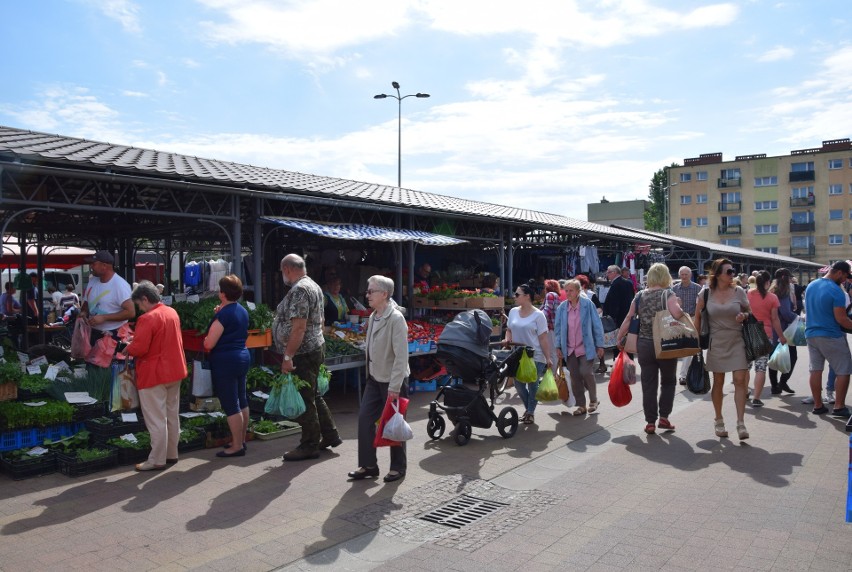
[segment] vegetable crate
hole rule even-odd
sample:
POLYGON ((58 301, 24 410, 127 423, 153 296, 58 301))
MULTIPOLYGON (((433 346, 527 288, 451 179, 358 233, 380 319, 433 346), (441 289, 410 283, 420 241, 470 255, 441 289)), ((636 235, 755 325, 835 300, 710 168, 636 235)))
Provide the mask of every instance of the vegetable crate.
POLYGON ((71 477, 83 476, 95 472, 111 468, 116 466, 118 462, 118 452, 112 448, 106 456, 92 460, 81 461, 76 456, 63 453, 57 453, 57 466, 60 472, 65 475, 71 477))
POLYGON ((184 348, 184 351, 200 352, 204 351, 203 344, 204 335, 199 334, 197 330, 181 330, 182 339, 184 348))
POLYGON ((18 480, 55 473, 57 469, 56 453, 50 452, 39 457, 30 459, 7 459, 5 455, 0 455, 0 469, 14 480, 18 480))
POLYGON ((118 417, 110 416, 113 422, 109 424, 96 422, 96 419, 89 419, 84 422, 85 428, 90 432, 92 439, 95 443, 103 443, 109 439, 130 433, 134 433, 145 430, 144 420, 133 422, 122 422, 118 417))
POLYGON ((246 342, 246 347, 250 349, 253 348, 264 348, 272 346, 272 340, 271 329, 266 330, 250 330, 246 342))
POLYGON ((409 393, 413 394, 419 392, 432 392, 437 390, 437 383, 436 378, 432 380, 425 381, 415 380, 409 380, 409 393))
POLYGON ((196 436, 189 440, 178 443, 178 452, 182 453, 202 449, 204 448, 206 440, 206 430, 199 428, 192 428, 188 429, 195 432, 196 436))
POLYGON ((106 412, 106 402, 97 402, 92 404, 72 404, 75 410, 72 419, 75 421, 83 421, 103 416, 106 412))
POLYGON ((255 430, 255 435, 258 440, 270 440, 293 434, 300 433, 301 431, 301 426, 297 423, 290 421, 279 421, 274 424, 280 427, 280 430, 268 433, 262 433, 255 430))
POLYGON ((129 447, 124 447, 108 446, 116 451, 118 465, 129 465, 143 462, 148 459, 150 452, 150 448, 140 449, 129 447))
POLYGON ((41 428, 32 428, 0 433, 0 451, 7 451, 40 445, 47 439, 55 440, 73 435, 84 428, 83 423, 62 424, 41 428))

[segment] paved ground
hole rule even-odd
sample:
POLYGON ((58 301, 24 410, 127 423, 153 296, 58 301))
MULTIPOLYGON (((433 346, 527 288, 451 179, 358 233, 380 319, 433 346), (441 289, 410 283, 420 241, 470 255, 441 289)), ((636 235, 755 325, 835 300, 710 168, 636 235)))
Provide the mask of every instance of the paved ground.
MULTIPOLYGON (((523 427, 513 439, 503 440, 495 430, 475 430, 471 444, 459 448, 448 438, 429 442, 424 431, 429 394, 414 395, 410 418, 416 436, 409 446, 409 471, 405 481, 386 485, 379 481, 346 482, 345 474, 356 467, 355 418, 357 407, 353 394, 334 393, 330 401, 346 442, 315 461, 282 465, 279 455, 298 441, 296 437, 250 444, 248 456, 228 461, 214 458, 211 450, 190 453, 165 472, 140 474, 124 468, 72 480, 59 474, 15 483, 0 476, 0 568, 4 570, 178 570, 202 568, 216 570, 368 570, 379 568, 406 570, 774 570, 852 570, 852 525, 845 523, 849 446, 842 420, 814 416, 799 401, 806 386, 807 358, 803 352, 791 385, 800 393, 794 396, 764 397, 766 407, 746 413, 751 439, 741 444, 733 434, 733 400, 725 398, 732 439, 714 438, 710 398, 679 392, 671 419, 678 428, 673 434, 644 435, 640 388, 634 387, 634 402, 620 410, 608 404, 605 375, 597 377, 603 405, 599 414, 582 419, 562 414, 564 406, 540 405, 535 426, 523 427), (422 520, 420 516, 459 499, 481 507, 484 517, 458 530, 422 520)), ((380 461, 387 470, 387 452, 381 451, 380 461)), ((520 404, 513 395, 507 404, 520 404)))

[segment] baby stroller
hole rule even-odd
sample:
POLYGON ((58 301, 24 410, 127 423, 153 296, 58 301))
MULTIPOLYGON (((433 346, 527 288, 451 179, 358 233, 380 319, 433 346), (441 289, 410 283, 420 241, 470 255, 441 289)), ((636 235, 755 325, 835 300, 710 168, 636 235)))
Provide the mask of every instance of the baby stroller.
POLYGON ((440 411, 444 411, 455 427, 452 435, 457 445, 462 446, 469 442, 472 432, 472 427, 489 428, 496 422, 499 433, 505 438, 511 438, 516 432, 518 425, 518 413, 513 407, 504 407, 498 415, 494 415, 494 402, 501 392, 506 378, 512 375, 517 368, 524 346, 517 347, 502 361, 496 359, 490 351, 489 342, 491 330, 491 320, 483 310, 469 310, 458 314, 454 320, 446 326, 438 341, 436 357, 451 376, 462 379, 462 386, 443 386, 430 405, 427 432, 431 439, 438 439, 443 435, 446 425, 440 411), (479 389, 470 389, 464 384, 475 384, 479 389), (487 388, 490 393, 487 401, 485 396, 487 388), (439 402, 443 395, 444 401, 443 405, 439 402))

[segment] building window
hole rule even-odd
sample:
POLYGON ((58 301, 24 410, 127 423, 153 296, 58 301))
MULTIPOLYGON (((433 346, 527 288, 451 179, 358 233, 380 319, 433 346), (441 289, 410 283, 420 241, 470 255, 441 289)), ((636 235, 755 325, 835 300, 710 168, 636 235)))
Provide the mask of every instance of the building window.
POLYGON ((696 174, 696 180, 701 181, 706 181, 708 178, 708 172, 706 171, 698 171, 696 174))
POLYGON ((829 193, 827 194, 832 195, 840 195, 843 193, 842 188, 842 184, 831 184, 828 189, 829 193))
POLYGON ((740 168, 734 168, 730 169, 721 169, 721 178, 726 180, 739 179, 741 178, 741 173, 740 168))
POLYGON ((852 244, 852 234, 850 234, 849 237, 849 244, 852 244))
POLYGON ((777 180, 777 176, 772 176, 768 177, 758 177, 754 179, 754 186, 756 187, 773 186, 777 186, 778 182, 777 180))
POLYGON ((778 200, 771 200, 769 201, 761 201, 755 202, 755 211, 764 210, 778 210, 778 200))
MULTIPOLYGON (((706 194, 700 194, 696 195, 696 203, 699 204, 706 204, 708 201, 708 195, 706 194)), ((850 185, 850 188, 852 188, 852 185, 850 185)))
POLYGON ((843 213, 842 209, 832 209, 830 210, 829 211, 829 220, 842 220, 843 218, 843 213))
POLYGON ((691 204, 692 200, 692 196, 690 195, 682 195, 680 198, 680 204, 683 205, 687 205, 691 204))
POLYGON ((802 172, 813 171, 815 170, 813 161, 808 162, 796 162, 792 163, 791 168, 791 172, 802 172))
POLYGON ((814 244, 813 238, 809 236, 792 236, 791 239, 791 247, 796 248, 808 248, 814 244))
POLYGON ((708 218, 706 217, 697 217, 696 220, 696 226, 700 227, 704 227, 708 226, 708 218))
POLYGON ((842 163, 843 163, 842 159, 832 159, 828 161, 828 168, 829 170, 833 170, 842 169, 842 163))
POLYGON ((792 198, 806 198, 814 195, 814 186, 808 186, 806 187, 793 187, 791 193, 792 198))
POLYGON ((838 234, 833 234, 828 236, 828 244, 831 245, 842 245, 843 243, 842 239, 842 235, 838 234))
POLYGON ((850 209, 849 213, 849 217, 851 221, 852 219, 852 209, 850 209))
POLYGON ((798 224, 801 223, 806 223, 814 221, 814 213, 811 211, 798 211, 791 213, 791 221, 798 224))
POLYGON ((729 246, 740 247, 741 245, 741 239, 723 239, 722 244, 729 246))
POLYGON ((680 176, 680 181, 681 183, 690 182, 692 177, 691 173, 681 173, 680 176))
POLYGON ((692 219, 690 218, 681 218, 680 221, 680 226, 683 228, 691 227, 692 225, 692 219))
POLYGON ((759 247, 754 249, 758 251, 762 252, 774 254, 778 254, 778 247, 759 247))
POLYGON ((755 234, 778 234, 778 224, 767 224, 765 225, 755 225, 755 234))

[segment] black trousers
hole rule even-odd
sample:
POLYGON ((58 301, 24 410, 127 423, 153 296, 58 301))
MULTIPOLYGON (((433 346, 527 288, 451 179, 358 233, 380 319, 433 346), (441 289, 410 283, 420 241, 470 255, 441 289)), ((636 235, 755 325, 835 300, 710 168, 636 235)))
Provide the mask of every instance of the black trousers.
POLYGON ((328 440, 336 440, 339 435, 330 411, 322 396, 317 393, 317 380, 320 366, 324 360, 324 347, 310 352, 299 354, 293 357, 294 373, 300 378, 310 383, 310 387, 300 389, 299 392, 305 403, 306 409, 302 415, 294 420, 302 426, 302 434, 299 448, 314 451, 318 449, 320 440, 323 436, 328 440))
MULTIPOLYGON (((377 422, 380 418, 387 400, 388 384, 377 382, 373 377, 368 377, 363 395, 361 399, 358 422, 358 467, 377 467, 377 449, 373 446, 377 426, 377 422)), ((406 445, 404 441, 401 446, 388 447, 390 451, 390 470, 405 472, 407 466, 406 445)), ((400 397, 407 397, 408 391, 408 378, 405 378, 400 389, 400 397)))

